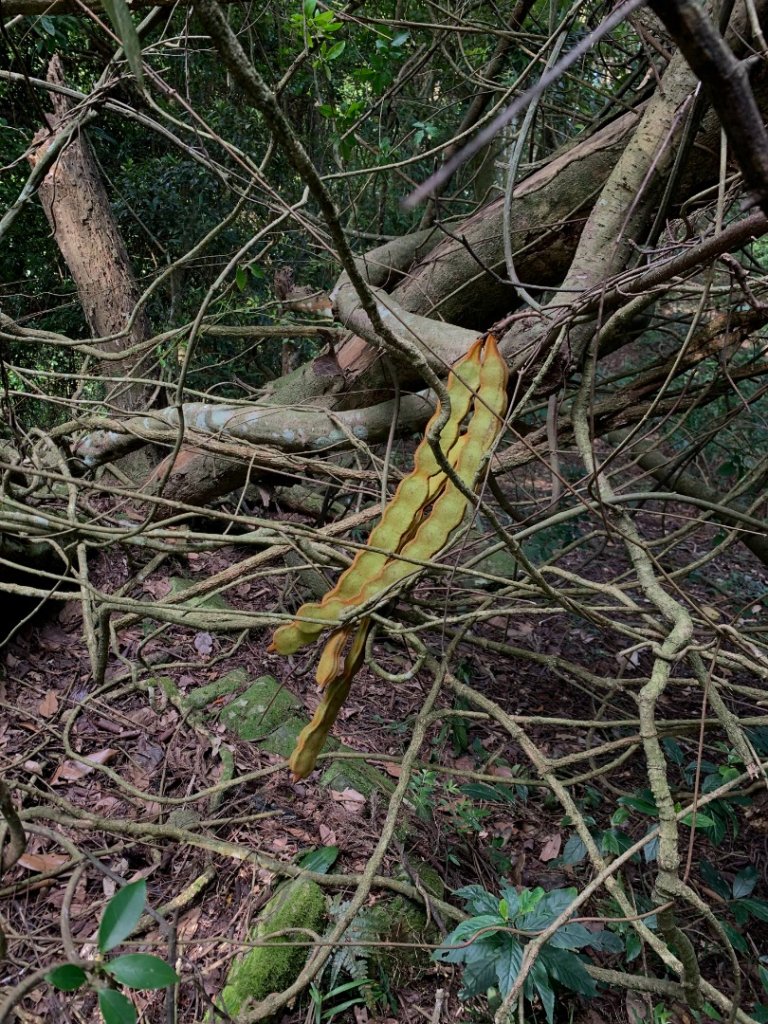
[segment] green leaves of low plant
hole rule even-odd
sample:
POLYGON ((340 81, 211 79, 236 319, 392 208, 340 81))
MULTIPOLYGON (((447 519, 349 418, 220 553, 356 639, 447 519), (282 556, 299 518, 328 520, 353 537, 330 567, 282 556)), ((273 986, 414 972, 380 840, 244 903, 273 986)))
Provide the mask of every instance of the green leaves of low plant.
POLYGON ((69 964, 65 964, 51 970, 46 976, 46 979, 56 988, 62 991, 75 991, 87 982, 87 977, 83 969, 75 965, 69 964))
POLYGON ((143 879, 125 886, 116 892, 107 905, 101 920, 98 933, 98 947, 100 952, 104 954, 128 938, 138 923, 146 903, 146 884, 143 879))
POLYGON ((110 961, 105 967, 106 971, 120 983, 131 989, 148 990, 164 988, 179 981, 178 975, 165 961, 155 956, 147 954, 127 954, 110 961))
MULTIPOLYGON (((74 964, 65 964, 51 970, 46 977, 49 982, 61 991, 75 991, 85 984, 97 989, 99 1007, 105 1024, 136 1024, 137 1012, 132 1002, 124 995, 113 988, 103 987, 106 974, 117 983, 135 990, 151 990, 164 988, 181 980, 171 966, 159 957, 148 954, 126 954, 104 962, 85 963, 85 968, 74 964)), ((139 923, 146 901, 146 883, 141 879, 118 890, 108 903, 101 918, 98 934, 98 948, 102 956, 129 937, 139 923)))
MULTIPOLYGON (((568 909, 576 895, 576 889, 555 889, 548 893, 542 888, 517 890, 509 885, 501 885, 501 898, 474 884, 457 891, 473 916, 460 924, 445 940, 445 947, 435 951, 434 958, 439 961, 460 964, 464 967, 462 997, 468 998, 483 994, 496 986, 503 997, 511 990, 519 974, 527 942, 568 909)), ((576 951, 588 947, 613 952, 623 951, 621 938, 605 930, 592 932, 579 922, 562 925, 542 949, 523 985, 524 996, 530 1001, 538 997, 550 1024, 554 1014, 556 984, 584 996, 593 996, 596 992, 595 983, 587 972, 584 961, 576 951)))
POLYGON ((322 874, 326 874, 336 861, 339 855, 339 846, 326 846, 315 850, 311 850, 299 858, 298 864, 306 870, 322 874))
POLYGON ((137 1012, 132 1002, 126 997, 114 989, 101 989, 98 994, 99 1007, 105 1024, 137 1024, 137 1012))

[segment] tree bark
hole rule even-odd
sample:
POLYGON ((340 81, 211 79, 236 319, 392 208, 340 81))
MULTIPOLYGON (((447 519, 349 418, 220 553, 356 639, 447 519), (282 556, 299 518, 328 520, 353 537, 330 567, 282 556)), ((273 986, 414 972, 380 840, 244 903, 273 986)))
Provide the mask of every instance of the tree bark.
MULTIPOLYGON (((127 333, 126 326, 141 296, 123 240, 87 139, 80 132, 62 152, 40 185, 39 196, 54 237, 74 281, 89 328, 95 337, 121 336, 103 344, 107 351, 120 352, 149 339, 151 331, 144 311, 137 312, 127 333)), ((125 359, 105 361, 101 368, 105 378, 121 378, 113 383, 107 381, 107 403, 116 409, 134 411, 145 409, 149 398, 149 388, 132 378, 140 371, 141 360, 127 354, 125 359)), ((55 113, 48 117, 49 128, 40 130, 35 139, 40 145, 30 158, 32 165, 39 160, 52 133, 59 129, 71 115, 71 103, 67 97, 54 92, 51 97, 55 113)), ((64 84, 62 62, 56 55, 49 64, 48 78, 52 83, 64 84)))

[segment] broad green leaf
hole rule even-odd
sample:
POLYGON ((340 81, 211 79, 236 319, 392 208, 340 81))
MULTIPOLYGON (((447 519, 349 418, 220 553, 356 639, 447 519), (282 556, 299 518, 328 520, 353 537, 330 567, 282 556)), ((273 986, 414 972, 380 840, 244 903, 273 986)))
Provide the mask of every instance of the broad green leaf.
POLYGON ((601 951, 609 953, 620 953, 624 951, 624 943, 619 935, 607 929, 601 929, 595 932, 592 932, 590 941, 587 945, 595 951, 601 951))
POLYGON ((242 265, 238 265, 236 272, 236 285, 240 291, 244 291, 248 283, 248 275, 246 269, 242 265))
POLYGON ((479 942, 467 947, 462 980, 461 998, 477 995, 484 995, 488 989, 494 985, 496 980, 495 964, 497 951, 490 943, 479 942))
POLYGON ((465 961, 469 955, 469 950, 481 943, 499 929, 505 929, 508 925, 496 914, 493 915, 481 915, 462 922, 444 940, 445 947, 461 946, 457 949, 438 947, 433 954, 434 958, 442 961, 459 963, 465 961), (478 942, 471 941, 480 933, 478 942))
POLYGON ((703 858, 699 863, 699 868, 703 880, 708 887, 712 889, 725 900, 729 899, 731 894, 727 883, 725 879, 709 860, 703 858))
POLYGON ((768 922, 768 902, 749 897, 740 900, 733 906, 734 912, 737 906, 745 908, 750 915, 762 921, 768 922))
POLYGON ((492 894, 478 885, 470 885, 455 890, 455 895, 465 901, 466 909, 476 914, 481 913, 496 914, 498 906, 498 899, 492 894))
POLYGON ((555 999, 554 991, 551 984, 548 970, 544 965, 540 957, 533 965, 530 973, 529 978, 540 998, 549 1024, 553 1022, 555 999))
POLYGON ((587 857, 587 849, 581 839, 577 834, 573 834, 566 842, 561 859, 564 865, 575 865, 582 862, 587 857))
POLYGON ((520 903, 518 913, 519 916, 524 916, 532 913, 546 895, 546 891, 541 887, 536 887, 534 890, 522 889, 519 894, 520 903))
POLYGON ((75 965, 69 964, 65 964, 51 970, 46 976, 46 979, 56 988, 62 991, 74 991, 81 987, 87 980, 87 977, 83 969, 75 965))
POLYGON ((147 954, 126 954, 112 960, 105 965, 106 971, 120 983, 128 988, 146 990, 164 988, 179 981, 179 977, 167 962, 155 956, 147 954))
POLYGON ((662 740, 662 744, 667 755, 675 764, 682 765, 685 759, 684 753, 677 741, 670 737, 668 737, 662 740))
POLYGON ((592 996, 596 994, 596 984, 587 971, 582 961, 576 954, 563 950, 558 950, 547 946, 542 950, 539 960, 543 968, 552 978, 571 990, 585 996, 592 996))
POLYGON ((336 861, 339 855, 339 846, 327 846, 314 850, 310 851, 299 858, 298 864, 306 870, 322 874, 326 874, 336 861))
POLYGON ((618 803, 624 806, 630 807, 644 814, 651 816, 655 816, 659 813, 653 796, 650 790, 645 790, 633 795, 626 795, 619 798, 618 803))
POLYGON ((697 828, 709 829, 714 827, 715 823, 712 817, 701 812, 695 812, 695 819, 694 812, 693 811, 681 818, 681 823, 689 827, 693 827, 694 820, 697 828))
POLYGON ((335 60, 343 53, 346 46, 346 41, 342 40, 335 43, 328 51, 325 56, 326 60, 331 61, 335 60))
POLYGON ((612 828, 603 832, 601 839, 601 851, 605 853, 620 854, 630 847, 633 843, 632 839, 628 834, 621 830, 616 828, 612 828))
POLYGON ((558 929, 549 941, 550 945, 555 948, 575 950, 588 946, 592 946, 597 934, 590 931, 582 924, 577 922, 565 925, 558 929))
POLYGON ((523 956, 523 948, 513 935, 505 936, 505 940, 498 952, 494 964, 500 991, 503 997, 510 991, 519 973, 523 956))
POLYGON ((636 932, 632 930, 627 933, 625 940, 625 953, 627 964, 639 956, 642 949, 642 942, 636 932))
POLYGON ((303 8, 304 16, 311 19, 314 13, 317 7, 318 0, 304 0, 303 8))
POLYGON ((756 869, 753 865, 748 865, 735 876, 732 886, 733 898, 738 899, 750 896, 756 886, 758 879, 758 874, 756 869))
POLYGON ((132 933, 140 918, 146 902, 146 882, 141 879, 119 889, 107 904, 100 923, 98 935, 98 948, 102 954, 107 952, 123 941, 132 933))
POLYGON ((736 951, 744 954, 748 953, 748 945, 743 935, 729 924, 723 921, 719 921, 728 938, 736 951))
POLYGON ((104 6, 125 52, 126 58, 141 90, 144 91, 144 84, 141 60, 141 47, 134 22, 125 0, 104 0, 104 6))
POLYGON ((98 997, 99 1007, 105 1024, 137 1024, 137 1012, 132 1002, 120 992, 112 989, 100 989, 98 997))
POLYGON ((500 887, 501 895, 507 906, 508 919, 514 920, 517 916, 519 912, 520 903, 520 899, 517 889, 506 883, 502 883, 500 887))

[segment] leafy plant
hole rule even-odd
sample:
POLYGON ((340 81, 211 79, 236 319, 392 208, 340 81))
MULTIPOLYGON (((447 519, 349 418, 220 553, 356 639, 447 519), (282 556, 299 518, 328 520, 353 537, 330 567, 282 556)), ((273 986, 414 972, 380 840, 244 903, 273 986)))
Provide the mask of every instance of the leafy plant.
POLYGON ((313 1019, 314 1024, 322 1024, 354 1006, 366 1004, 366 998, 361 989, 371 984, 371 980, 367 978, 359 978, 339 985, 327 992, 323 992, 314 984, 310 985, 309 993, 312 1001, 313 1019), (340 996, 347 996, 340 1002, 336 1002, 340 996), (356 990, 354 995, 349 995, 352 990, 356 990))
MULTIPOLYGON (((542 888, 518 890, 502 883, 500 899, 477 884, 456 890, 473 916, 459 925, 445 940, 445 948, 437 949, 433 955, 436 960, 463 965, 464 970, 461 997, 468 998, 485 994, 496 987, 503 998, 510 991, 520 971, 526 944, 569 907, 576 895, 577 889, 555 889, 548 893, 542 888)), ((596 985, 586 969, 585 960, 577 951, 587 947, 619 953, 623 948, 620 938, 605 930, 590 931, 580 922, 564 924, 543 947, 523 985, 523 994, 530 1003, 538 997, 550 1024, 553 1020, 556 985, 581 995, 590 996, 596 995, 596 985)))
MULTIPOLYGON (((45 977, 57 989, 67 992, 77 991, 85 985, 96 990, 101 1014, 105 1024, 136 1024, 137 1018, 136 1008, 130 999, 113 987, 114 981, 132 990, 148 990, 164 988, 179 981, 178 975, 164 960, 149 954, 136 953, 121 955, 107 961, 98 960, 64 964, 54 968, 45 977)), ((138 923, 146 902, 146 882, 139 880, 118 890, 105 907, 99 926, 97 942, 99 953, 103 956, 128 938, 138 923)))

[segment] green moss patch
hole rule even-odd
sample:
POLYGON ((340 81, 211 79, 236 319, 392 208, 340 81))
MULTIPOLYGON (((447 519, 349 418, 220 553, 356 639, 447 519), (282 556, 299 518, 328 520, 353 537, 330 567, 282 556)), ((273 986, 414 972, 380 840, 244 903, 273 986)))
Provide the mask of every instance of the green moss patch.
POLYGON ((256 680, 243 692, 232 700, 221 712, 219 718, 222 723, 242 740, 253 740, 269 735, 295 713, 300 705, 295 697, 278 683, 273 676, 262 676, 256 680))
MULTIPOLYGON (((246 1000, 262 1001, 269 993, 282 991, 294 981, 307 959, 308 951, 306 947, 282 945, 280 938, 276 938, 267 946, 258 946, 234 963, 230 969, 225 987, 221 995, 221 1002, 226 1012, 233 1016, 237 1014, 246 1000)), ((292 928, 304 928, 321 933, 326 913, 326 902, 322 891, 316 883, 302 879, 297 879, 281 888, 267 904, 249 938, 251 942, 262 940, 282 930, 292 928)))

